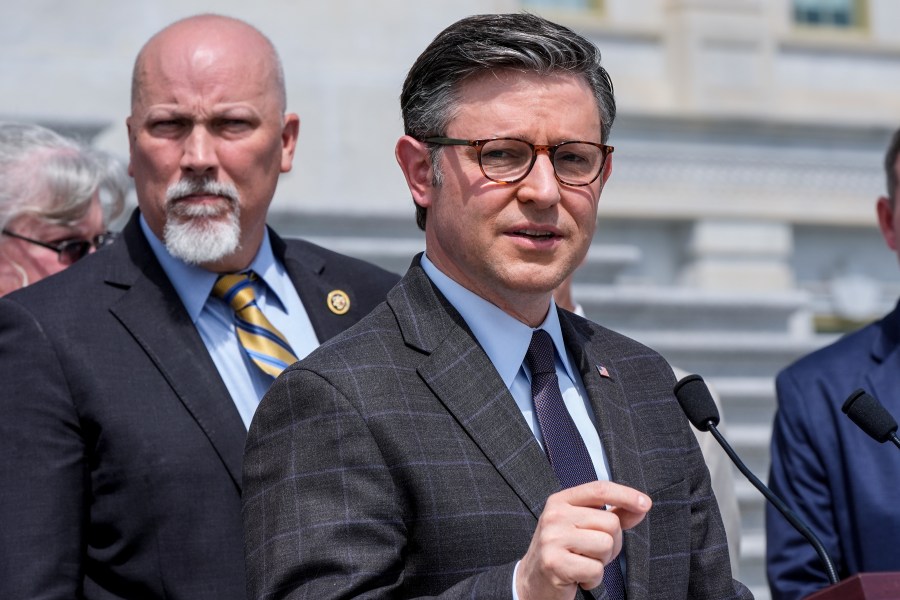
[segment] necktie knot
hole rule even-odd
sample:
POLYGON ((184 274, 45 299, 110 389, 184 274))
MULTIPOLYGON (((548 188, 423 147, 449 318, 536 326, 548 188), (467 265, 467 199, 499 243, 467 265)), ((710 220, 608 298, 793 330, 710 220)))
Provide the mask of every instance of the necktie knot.
POLYGON ((554 348, 552 339, 549 333, 543 329, 539 329, 534 332, 525 357, 529 368, 533 375, 555 373, 554 348))
POLYGON ((252 284, 256 277, 254 273, 251 271, 249 272, 226 274, 220 276, 213 287, 212 294, 217 297, 223 299, 234 311, 239 312, 251 304, 256 303, 256 294, 252 284))
POLYGON ((276 378, 284 368, 298 360, 286 338, 266 317, 260 310, 253 285, 256 275, 252 272, 220 275, 213 287, 212 294, 228 303, 234 312, 234 322, 239 342, 253 363, 263 371, 276 378))

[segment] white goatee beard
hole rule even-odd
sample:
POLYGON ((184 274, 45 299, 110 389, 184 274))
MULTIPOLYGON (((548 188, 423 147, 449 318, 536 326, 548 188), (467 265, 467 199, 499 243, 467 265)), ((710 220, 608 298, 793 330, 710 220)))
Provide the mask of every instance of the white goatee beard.
POLYGON ((196 265, 217 262, 235 253, 240 248, 240 204, 237 190, 232 184, 184 179, 169 187, 167 191, 166 209, 167 217, 163 233, 165 247, 171 255, 189 264, 196 265), (189 202, 177 202, 182 198, 192 194, 220 195, 226 205, 196 205, 189 202))

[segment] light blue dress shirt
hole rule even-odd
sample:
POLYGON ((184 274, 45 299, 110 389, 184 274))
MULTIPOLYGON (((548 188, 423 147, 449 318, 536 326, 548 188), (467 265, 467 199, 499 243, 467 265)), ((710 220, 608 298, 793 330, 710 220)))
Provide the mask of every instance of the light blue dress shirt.
MULTIPOLYGON (((543 447, 531 390, 531 372, 523 363, 535 329, 544 329, 551 335, 555 349, 555 366, 564 403, 586 446, 599 480, 609 480, 609 466, 595 424, 595 418, 579 372, 571 367, 572 360, 564 344, 555 302, 551 299, 550 308, 544 321, 538 328, 532 328, 504 312, 498 307, 462 286, 443 273, 428 259, 427 252, 420 261, 423 269, 433 283, 461 315, 505 383, 538 443, 543 447)), ((514 568, 512 584, 512 599, 519 600, 515 584, 519 563, 514 568)), ((624 556, 620 556, 620 566, 625 572, 624 556)))
MULTIPOLYGON (((151 230, 141 214, 140 225, 156 257, 172 284, 196 327, 218 370, 246 427, 249 428, 253 415, 261 399, 273 382, 273 378, 260 370, 250 359, 239 343, 234 326, 234 311, 221 299, 210 296, 218 274, 184 262, 172 256, 151 230)), ((275 259, 267 230, 258 252, 249 267, 260 278, 253 283, 258 305, 268 319, 287 339, 297 357, 301 359, 320 345, 306 311, 283 265, 275 259)))

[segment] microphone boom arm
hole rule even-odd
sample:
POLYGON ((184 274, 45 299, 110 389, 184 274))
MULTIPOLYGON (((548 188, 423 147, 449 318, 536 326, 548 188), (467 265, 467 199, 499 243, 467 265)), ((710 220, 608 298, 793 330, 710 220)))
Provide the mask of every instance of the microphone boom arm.
MULTIPOLYGON (((834 564, 828 555, 822 543, 815 535, 795 514, 781 499, 774 494, 749 470, 730 445, 718 430, 714 422, 710 419, 707 423, 710 432, 739 470, 778 510, 807 540, 813 547, 824 564, 827 576, 831 584, 835 584, 840 581, 834 564)), ((900 442, 894 435, 894 440, 900 447, 900 442)))

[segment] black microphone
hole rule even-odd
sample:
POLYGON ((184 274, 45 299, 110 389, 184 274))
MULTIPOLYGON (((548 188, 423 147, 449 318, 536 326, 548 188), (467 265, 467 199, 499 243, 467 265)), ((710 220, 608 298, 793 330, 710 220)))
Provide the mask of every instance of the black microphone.
POLYGON ((772 503, 794 528, 802 534, 814 548, 825 567, 827 577, 832 585, 840 582, 835 566, 821 542, 815 535, 796 515, 789 507, 754 475, 738 456, 716 427, 720 420, 717 407, 702 377, 692 373, 676 383, 674 393, 682 409, 691 423, 700 431, 709 431, 745 477, 772 503))
POLYGON ((867 434, 878 442, 883 443, 890 440, 900 449, 900 439, 897 435, 898 424, 888 410, 875 398, 862 389, 858 389, 850 395, 843 405, 842 410, 849 418, 867 434))

